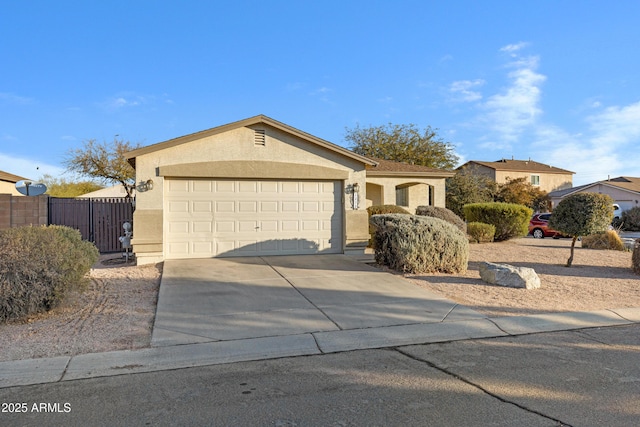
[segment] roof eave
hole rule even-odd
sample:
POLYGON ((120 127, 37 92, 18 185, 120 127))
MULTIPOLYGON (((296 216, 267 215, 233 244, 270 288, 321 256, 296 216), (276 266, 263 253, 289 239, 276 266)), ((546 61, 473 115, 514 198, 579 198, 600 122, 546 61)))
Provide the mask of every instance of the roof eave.
POLYGON ((402 177, 420 177, 425 178, 436 177, 440 178, 442 177, 446 178, 455 176, 455 172, 445 171, 422 172, 410 171, 395 172, 393 171, 383 171, 367 170, 365 175, 372 177, 380 176, 381 177, 389 177, 393 176, 402 177))
POLYGON ((144 147, 125 153, 125 156, 131 165, 135 168, 135 158, 142 155, 173 147, 199 139, 225 132, 230 130, 262 123, 311 142, 317 145, 368 165, 376 166, 376 162, 364 156, 357 154, 352 151, 312 135, 273 119, 264 115, 259 115, 246 119, 176 138, 144 147))

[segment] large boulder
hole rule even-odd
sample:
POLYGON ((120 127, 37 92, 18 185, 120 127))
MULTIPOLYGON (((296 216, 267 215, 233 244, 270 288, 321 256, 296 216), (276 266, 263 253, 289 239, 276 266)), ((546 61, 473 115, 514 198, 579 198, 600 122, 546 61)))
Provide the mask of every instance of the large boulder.
POLYGON ((501 286, 517 288, 536 289, 540 287, 540 279, 533 268, 523 267, 517 267, 506 264, 501 264, 486 262, 480 264, 479 270, 481 279, 488 283, 501 286))

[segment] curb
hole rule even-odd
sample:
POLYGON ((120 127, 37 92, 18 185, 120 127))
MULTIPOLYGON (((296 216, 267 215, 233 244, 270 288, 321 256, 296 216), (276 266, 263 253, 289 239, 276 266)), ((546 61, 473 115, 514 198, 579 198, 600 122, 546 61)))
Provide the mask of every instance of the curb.
POLYGON ((57 357, 0 362, 0 388, 4 388, 67 381, 213 365, 359 350, 511 336, 599 327, 619 326, 640 323, 640 307, 580 312, 569 312, 535 315, 476 319, 445 322, 309 333, 294 335, 223 341, 87 354, 70 357, 63 356, 57 357))

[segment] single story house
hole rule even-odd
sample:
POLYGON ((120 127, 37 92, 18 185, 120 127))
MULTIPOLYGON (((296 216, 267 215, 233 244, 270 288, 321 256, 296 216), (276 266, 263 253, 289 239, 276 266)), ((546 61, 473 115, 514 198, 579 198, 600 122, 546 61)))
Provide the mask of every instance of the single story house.
POLYGON ((136 170, 136 205, 132 245, 139 264, 155 263, 165 259, 329 253, 357 254, 363 252, 369 239, 367 206, 373 204, 399 204, 411 209, 423 204, 445 207, 445 177, 453 176, 453 172, 371 159, 262 115, 250 118, 137 149, 127 153, 128 160, 136 170))
POLYGON ((8 173, 9 172, 0 171, 0 194, 10 194, 16 196, 22 196, 22 194, 18 192, 15 186, 17 182, 28 179, 19 176, 8 173))
POLYGON ((544 191, 549 192, 573 187, 572 186, 572 178, 575 172, 570 171, 530 160, 502 159, 494 162, 476 161, 469 161, 456 169, 458 170, 465 169, 472 173, 487 176, 499 184, 505 184, 509 180, 520 178, 526 178, 528 182, 544 191))
POLYGON ((619 207, 619 211, 615 212, 615 216, 619 217, 623 211, 639 206, 640 194, 640 178, 622 176, 619 177, 562 190, 551 192, 549 195, 553 208, 565 197, 569 195, 584 192, 592 192, 609 195, 619 207))
POLYGON ((87 193, 77 196, 77 198, 118 198, 127 197, 127 192, 122 184, 118 184, 111 186, 107 187, 87 193))

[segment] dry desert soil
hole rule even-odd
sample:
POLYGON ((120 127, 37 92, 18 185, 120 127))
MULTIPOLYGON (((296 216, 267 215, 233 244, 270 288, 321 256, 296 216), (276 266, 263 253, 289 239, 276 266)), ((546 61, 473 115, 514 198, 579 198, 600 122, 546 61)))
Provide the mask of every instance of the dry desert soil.
MULTIPOLYGON (((573 266, 567 269, 564 265, 570 253, 570 240, 520 238, 506 242, 470 245, 469 270, 463 274, 403 275, 407 280, 492 317, 571 311, 584 311, 630 307, 640 307, 640 276, 634 274, 631 268, 631 252, 584 249, 577 243, 573 266), (478 266, 482 260, 535 268, 541 280, 541 288, 534 290, 505 288, 484 283, 479 277, 478 266)), ((103 255, 91 271, 88 289, 84 293, 74 296, 53 311, 30 318, 26 321, 0 324, 0 361, 4 361, 142 348, 149 346, 163 264, 152 266, 136 266, 132 263, 126 264, 119 254, 103 255)))

